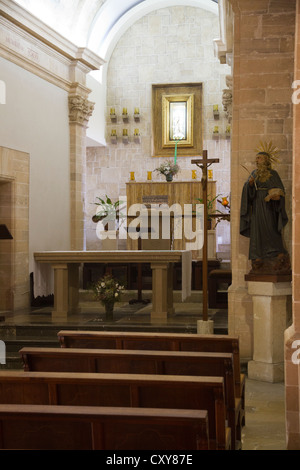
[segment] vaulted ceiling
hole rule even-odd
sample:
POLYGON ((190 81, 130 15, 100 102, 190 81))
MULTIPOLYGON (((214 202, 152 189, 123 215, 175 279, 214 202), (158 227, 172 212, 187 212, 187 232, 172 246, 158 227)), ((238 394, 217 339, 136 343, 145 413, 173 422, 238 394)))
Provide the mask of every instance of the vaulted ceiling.
POLYGON ((80 47, 87 47, 107 61, 109 55, 117 41, 126 30, 134 22, 151 11, 162 8, 179 5, 199 7, 218 14, 217 0, 14 0, 19 4, 59 33, 80 47))

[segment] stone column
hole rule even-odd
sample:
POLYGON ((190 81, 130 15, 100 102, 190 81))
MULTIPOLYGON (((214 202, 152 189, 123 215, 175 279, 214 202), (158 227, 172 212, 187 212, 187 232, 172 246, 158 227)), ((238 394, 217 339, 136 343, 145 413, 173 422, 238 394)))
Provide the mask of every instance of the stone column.
POLYGON ((252 296, 253 304, 253 324, 254 328, 253 333, 253 360, 248 363, 248 378, 269 382, 282 382, 284 379, 284 332, 291 317, 291 300, 292 288, 290 282, 268 282, 250 281, 248 284, 248 293, 252 296))
POLYGON ((299 83, 300 77, 300 0, 296 0, 296 14, 294 18, 296 22, 296 29, 294 63, 294 81, 293 86, 295 89, 291 96, 293 100, 293 155, 294 155, 292 176, 293 184, 293 249, 292 254, 293 276, 293 323, 285 332, 285 398, 286 420, 286 432, 287 450, 300 450, 300 416, 299 412, 300 402, 299 348, 300 342, 300 261, 299 253, 300 247, 300 208, 299 204, 300 196, 300 101, 299 83))
MULTIPOLYGON (((231 179, 231 233, 232 281, 228 295, 228 333, 239 336, 241 358, 246 361, 253 358, 253 314, 252 298, 248 292, 245 275, 250 269, 248 258, 249 240, 239 234, 240 216, 240 206, 242 187, 248 176, 242 164, 250 170, 255 169, 255 148, 263 141, 270 141, 280 149, 281 164, 276 167, 283 181, 287 193, 286 204, 289 220, 292 221, 291 210, 292 191, 290 178, 292 157, 292 122, 291 79, 293 75, 294 50, 295 12, 294 2, 287 2, 263 0, 258 1, 240 0, 228 0, 232 6, 234 15, 233 63, 233 85, 231 179)), ((284 236, 288 251, 291 252, 291 221, 285 229, 284 236)))
POLYGON ((70 197, 71 205, 70 209, 71 213, 71 232, 70 236, 71 246, 71 250, 85 250, 84 212, 85 179, 86 175, 86 131, 88 122, 94 108, 94 103, 92 103, 83 95, 80 87, 76 86, 69 95, 69 112, 70 134, 70 197))

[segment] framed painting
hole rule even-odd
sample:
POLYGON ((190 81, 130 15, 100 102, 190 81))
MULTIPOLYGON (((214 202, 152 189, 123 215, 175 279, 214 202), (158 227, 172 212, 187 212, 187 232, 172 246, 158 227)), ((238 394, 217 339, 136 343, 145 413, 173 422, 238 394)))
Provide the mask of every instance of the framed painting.
POLYGON ((153 141, 153 156, 164 156, 168 157, 174 154, 175 145, 177 144, 178 156, 194 156, 202 154, 202 84, 181 84, 179 85, 153 85, 152 92, 152 119, 153 141))

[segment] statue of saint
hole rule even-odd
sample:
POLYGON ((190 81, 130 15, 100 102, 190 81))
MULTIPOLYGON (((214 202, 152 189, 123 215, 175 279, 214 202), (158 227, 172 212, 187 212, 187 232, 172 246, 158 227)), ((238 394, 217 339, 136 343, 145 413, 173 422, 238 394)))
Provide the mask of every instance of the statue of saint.
POLYGON ((285 192, 283 184, 279 175, 271 166, 277 159, 276 154, 279 151, 270 144, 261 146, 256 156, 256 170, 252 171, 248 179, 243 186, 241 201, 240 222, 240 234, 246 237, 250 238, 249 251, 249 258, 252 263, 252 268, 251 273, 278 274, 291 274, 289 255, 284 245, 282 234, 282 230, 287 223, 288 219, 285 208, 285 192))

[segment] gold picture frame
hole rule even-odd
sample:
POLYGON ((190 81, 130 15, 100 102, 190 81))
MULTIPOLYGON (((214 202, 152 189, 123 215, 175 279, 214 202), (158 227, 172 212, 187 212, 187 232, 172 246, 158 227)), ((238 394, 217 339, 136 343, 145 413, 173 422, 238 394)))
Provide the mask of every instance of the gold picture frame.
POLYGON ((178 146, 179 147, 193 147, 193 124, 194 102, 194 94, 184 94, 182 95, 162 95, 162 109, 163 131, 163 148, 175 147, 176 141, 178 146))
POLYGON ((152 156, 157 157, 172 157, 177 146, 177 153, 178 157, 202 155, 203 145, 203 133, 202 128, 203 124, 202 113, 202 83, 193 83, 191 84, 153 85, 152 88, 152 156), (180 121, 176 123, 176 119, 180 121))

